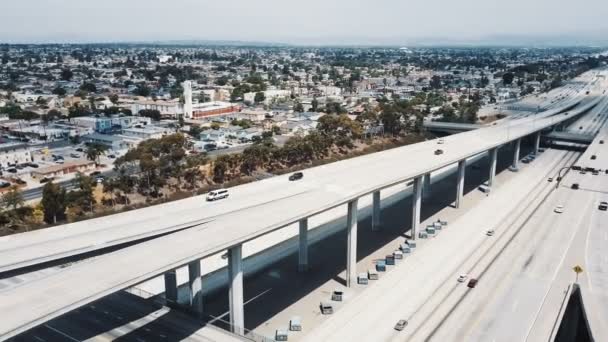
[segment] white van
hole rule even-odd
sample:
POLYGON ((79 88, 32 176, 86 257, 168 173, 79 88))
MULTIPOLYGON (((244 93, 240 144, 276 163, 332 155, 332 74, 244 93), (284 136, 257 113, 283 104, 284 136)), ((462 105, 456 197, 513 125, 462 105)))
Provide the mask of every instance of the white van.
POLYGON ((213 201, 226 198, 229 196, 228 190, 226 189, 220 189, 216 190, 209 192, 206 198, 207 201, 213 201))

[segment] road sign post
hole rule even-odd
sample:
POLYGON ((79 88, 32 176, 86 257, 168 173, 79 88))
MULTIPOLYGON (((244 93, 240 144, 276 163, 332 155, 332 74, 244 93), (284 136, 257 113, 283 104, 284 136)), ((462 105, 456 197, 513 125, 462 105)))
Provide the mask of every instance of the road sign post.
POLYGON ((578 283, 578 278, 579 274, 583 272, 583 270, 581 266, 577 265, 573 267, 573 270, 576 274, 576 283, 578 283))

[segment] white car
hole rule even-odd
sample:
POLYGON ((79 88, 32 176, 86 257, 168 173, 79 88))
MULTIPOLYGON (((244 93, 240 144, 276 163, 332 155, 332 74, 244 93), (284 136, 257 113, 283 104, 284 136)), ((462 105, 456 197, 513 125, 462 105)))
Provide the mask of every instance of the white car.
POLYGON ((226 198, 229 196, 228 190, 226 189, 217 189, 219 190, 210 191, 207 196, 206 199, 208 201, 213 201, 226 198))
POLYGON ((488 236, 494 236, 495 232, 493 229, 491 229, 487 231, 486 234, 488 236))
POLYGON ((462 274, 458 277, 457 281, 461 283, 465 282, 468 277, 468 275, 466 274, 462 274))
POLYGON ((555 209, 554 210, 555 213, 559 213, 559 214, 563 213, 564 209, 563 205, 557 205, 555 209))
POLYGON ((442 138, 440 139, 439 139, 437 143, 440 144, 444 144, 444 139, 442 138))

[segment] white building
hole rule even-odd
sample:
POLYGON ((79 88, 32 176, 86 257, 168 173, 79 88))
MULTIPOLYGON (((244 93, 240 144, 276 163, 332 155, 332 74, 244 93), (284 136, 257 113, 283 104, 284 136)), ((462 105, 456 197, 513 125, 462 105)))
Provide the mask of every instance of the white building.
POLYGON ((30 149, 27 144, 15 143, 5 143, 0 145, 0 167, 5 168, 20 164, 28 163, 33 161, 33 156, 30 149))
MULTIPOLYGON (((271 103, 273 99, 283 98, 287 98, 291 95, 291 91, 289 90, 285 90, 275 89, 273 90, 269 90, 263 91, 265 98, 264 102, 265 104, 269 104, 271 103)), ((245 102, 249 102, 251 103, 255 102, 255 97, 256 93, 254 92, 248 92, 250 93, 245 93, 243 99, 245 102)))
POLYGON ((130 128, 122 130, 122 136, 129 137, 137 138, 145 140, 150 139, 159 139, 165 135, 170 134, 174 131, 169 128, 154 126, 148 126, 144 128, 130 128))

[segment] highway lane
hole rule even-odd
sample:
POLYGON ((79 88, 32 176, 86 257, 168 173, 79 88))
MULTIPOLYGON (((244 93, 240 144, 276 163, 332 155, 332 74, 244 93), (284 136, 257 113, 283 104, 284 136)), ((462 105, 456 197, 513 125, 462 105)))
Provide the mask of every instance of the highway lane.
MULTIPOLYGON (((410 337, 407 333, 425 320, 426 315, 419 316, 422 312, 416 312, 418 306, 410 304, 427 297, 421 293, 426 292, 428 297, 443 302, 445 298, 435 291, 431 290, 436 283, 432 281, 436 275, 428 275, 423 279, 418 277, 424 270, 413 271, 403 274, 408 283, 393 284, 392 288, 399 289, 399 294, 394 290, 389 290, 385 287, 375 292, 362 294, 363 300, 355 299, 356 303, 350 303, 343 309, 349 312, 339 318, 332 317, 319 329, 311 333, 306 340, 322 340, 327 339, 346 340, 355 338, 366 341, 391 339, 391 327, 398 319, 405 318, 410 319, 410 323, 404 332, 398 334, 393 332, 395 340, 402 340, 410 337), (412 283, 426 285, 424 287, 408 285, 412 283), (417 313, 412 317, 412 312, 417 313), (383 295, 388 299, 382 299, 383 295)), ((456 267, 448 278, 446 286, 451 287, 457 284, 456 280, 459 272, 466 268, 456 267)), ((464 340, 454 336, 454 330, 447 328, 444 336, 436 340, 464 340)), ((546 182, 545 178, 541 178, 539 188, 551 188, 552 184, 546 182)), ((450 254, 455 259, 464 252, 460 250, 456 252, 452 250, 450 254)), ((451 269, 444 264, 440 269, 445 275, 445 271, 451 269)), ((465 245, 461 245, 464 250, 474 245, 470 242, 465 245)), ((422 333, 415 339, 425 339, 427 335, 422 333)), ((540 162, 544 165, 546 161, 537 158, 536 168, 540 162)), ((533 206, 526 206, 527 202, 523 201, 522 210, 533 206)), ((460 315, 454 315, 457 326, 460 315)), ((490 219, 484 226, 492 226, 490 219)), ((441 273, 438 268, 432 268, 436 273, 441 273)), ((454 227, 450 222, 450 233, 454 227)), ((459 246, 458 241, 454 241, 454 245, 459 246)), ((514 214, 518 220, 521 215, 514 214)), ((501 230, 496 228, 499 235, 501 230)), ((467 289, 461 285, 460 289, 467 289)), ((341 310, 336 316, 342 314, 341 310)), ((422 264, 419 268, 426 267, 422 264)), ((554 165, 548 169, 554 169, 554 165)), ((511 185, 515 190, 516 186, 511 185)))
MULTIPOLYGON (((289 224, 300 219, 343 204, 351 198, 360 197, 378 188, 390 187, 422 173, 442 168, 457 161, 481 153, 489 147, 501 145, 512 139, 524 136, 534 130, 555 124, 564 118, 547 117, 533 120, 524 119, 520 125, 498 126, 460 134, 446 138, 445 153, 441 156, 432 156, 437 145, 433 140, 407 147, 395 149, 341 162, 349 168, 349 177, 340 174, 338 185, 314 179, 317 183, 297 194, 279 201, 272 201, 254 208, 240 210, 238 215, 226 215, 219 217, 201 227, 169 235, 158 241, 153 240, 96 259, 90 262, 83 262, 55 275, 1 293, 0 309, 5 305, 15 308, 21 307, 25 298, 39 297, 33 300, 40 304, 26 312, 16 312, 11 318, 0 323, 0 332, 4 334, 14 334, 40 322, 57 316, 81 305, 121 289, 141 282, 167 270, 179 267, 193 260, 217 253, 233 245, 245 242, 289 224), (107 272, 109 265, 121 264, 119 260, 131 260, 130 266, 107 272), (43 286, 48 289, 44 294, 36 290, 37 286, 43 286), (180 246, 180 249, 166 249, 166 245, 180 246), (89 284, 85 279, 100 279, 93 284, 89 284), (58 299, 53 293, 64 293, 58 299), (66 285, 70 284, 71 291, 66 292, 66 285), (163 250, 162 257, 157 252, 163 250)), ((569 119, 577 114, 572 111, 569 119)))
POLYGON ((497 226, 509 215, 518 216, 517 208, 521 202, 526 203, 534 189, 530 188, 529 184, 538 184, 565 154, 558 151, 547 151, 531 169, 495 190, 487 201, 483 201, 467 215, 450 224, 447 230, 434 239, 428 249, 418 249, 402 263, 383 276, 381 280, 372 284, 357 297, 352 299, 339 311, 305 337, 304 341, 336 340, 379 341, 392 339, 403 340, 403 336, 393 330, 394 324, 400 319, 409 319, 412 325, 417 318, 416 312, 428 298, 436 294, 436 287, 448 281, 455 281, 450 275, 458 270, 463 260, 481 244, 489 240, 484 234, 487 229, 497 226), (514 189, 526 189, 526 191, 514 191, 514 189))
POLYGON ((243 339, 211 326, 203 326, 194 318, 151 301, 142 299, 126 293, 117 293, 78 309, 60 318, 56 319, 9 340, 10 342, 33 341, 63 342, 84 341, 90 342, 122 340, 129 341, 190 341, 194 342, 243 341, 243 339))
MULTIPOLYGON (((491 340, 502 341, 525 340, 535 341, 548 338, 563 297, 563 291, 572 280, 571 264, 581 262, 581 258, 569 260, 566 256, 568 250, 584 251, 584 238, 582 247, 571 248, 572 243, 587 235, 586 226, 587 213, 597 205, 586 193, 569 190, 570 182, 580 181, 579 174, 570 174, 565 180, 567 187, 561 188, 546 201, 542 205, 524 225, 521 232, 510 244, 507 250, 499 256, 496 262, 480 279, 480 285, 472 291, 463 286, 439 305, 436 314, 425 322, 426 326, 419 330, 416 340, 426 339, 432 333, 432 340, 491 340), (553 291, 553 295, 547 301, 547 291, 557 275, 559 269, 564 281, 553 291), (554 207, 559 204, 565 205, 566 211, 560 215, 553 212, 554 207), (539 316, 539 309, 543 302, 551 303, 543 314, 539 316), (529 336, 532 326, 536 333, 529 336)), ((489 261, 485 260, 473 271, 473 275, 481 273, 489 261)), ((592 131, 605 121, 592 123, 590 115, 586 122, 592 131)), ((606 184, 606 180, 596 176, 586 176, 596 181, 606 184)), ((588 157, 592 149, 588 149, 581 159, 588 157)))

